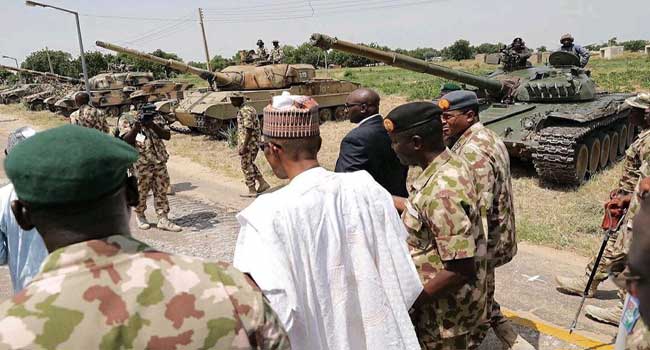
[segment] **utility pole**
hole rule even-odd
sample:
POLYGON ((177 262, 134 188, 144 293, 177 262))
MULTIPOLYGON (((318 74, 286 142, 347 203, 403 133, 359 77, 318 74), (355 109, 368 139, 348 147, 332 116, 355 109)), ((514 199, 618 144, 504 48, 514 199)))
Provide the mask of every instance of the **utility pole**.
POLYGON ((46 45, 46 53, 48 61, 49 67, 51 73, 54 74, 53 68, 49 52, 49 49, 46 45))
POLYGON ((208 71, 212 71, 211 67, 210 66, 210 57, 208 49, 207 40, 204 26, 203 17, 203 13, 202 8, 198 8, 200 24, 202 32, 203 40, 204 47, 206 56, 206 66, 208 70, 208 71))

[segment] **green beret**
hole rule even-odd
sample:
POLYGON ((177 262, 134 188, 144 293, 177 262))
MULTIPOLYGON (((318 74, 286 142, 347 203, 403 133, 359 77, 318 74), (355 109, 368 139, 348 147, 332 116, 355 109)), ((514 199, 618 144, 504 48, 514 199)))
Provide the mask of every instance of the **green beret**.
POLYGON ((138 152, 126 142, 93 129, 72 125, 68 125, 41 132, 17 145, 7 157, 5 161, 5 170, 15 188, 18 198, 29 203, 34 207, 45 207, 86 202, 100 198, 115 191, 123 185, 127 174, 127 168, 137 160, 138 152))
POLYGON ((447 82, 448 83, 444 83, 441 87, 441 91, 454 91, 461 90, 461 87, 455 83, 447 82))
POLYGON ((478 106, 478 99, 476 93, 466 90, 460 90, 448 93, 442 96, 438 101, 438 106, 445 111, 459 110, 475 106, 478 106))
POLYGON ((440 120, 442 110, 434 104, 430 102, 413 102, 401 105, 391 111, 384 120, 384 126, 387 131, 391 133, 398 133, 411 128, 416 127, 436 119, 440 120))

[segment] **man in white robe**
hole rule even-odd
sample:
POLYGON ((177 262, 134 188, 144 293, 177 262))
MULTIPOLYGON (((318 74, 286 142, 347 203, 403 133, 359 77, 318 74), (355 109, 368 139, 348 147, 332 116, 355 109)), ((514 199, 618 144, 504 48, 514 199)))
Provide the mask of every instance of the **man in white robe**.
POLYGON ((264 109, 263 141, 260 146, 275 175, 291 181, 288 185, 272 193, 262 195, 238 215, 241 228, 235 252, 234 265, 251 276, 259 286, 285 326, 294 349, 355 349, 420 349, 407 312, 421 291, 422 287, 406 244, 407 234, 393 205, 391 196, 367 172, 335 173, 320 167, 316 157, 321 144, 317 105, 311 98, 287 95, 274 98, 274 104, 264 109))

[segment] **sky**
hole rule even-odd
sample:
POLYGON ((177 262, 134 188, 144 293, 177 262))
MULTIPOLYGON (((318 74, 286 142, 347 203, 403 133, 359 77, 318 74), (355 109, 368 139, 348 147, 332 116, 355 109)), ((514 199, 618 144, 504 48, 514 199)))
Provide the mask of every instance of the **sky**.
MULTIPOLYGON (((650 39, 650 7, 647 0, 488 0, 239 0, 235 1, 211 0, 41 0, 48 4, 79 12, 85 51, 105 51, 94 44, 97 39, 149 52, 159 48, 177 54, 186 61, 206 61, 198 18, 198 8, 204 8, 205 28, 210 55, 230 57, 239 49, 253 49, 260 38, 270 46, 272 40, 277 39, 283 44, 298 45, 308 40, 312 32, 320 32, 353 42, 373 42, 391 47, 411 48, 422 47, 442 48, 462 38, 476 45, 485 42, 509 42, 516 36, 522 36, 529 47, 535 48, 542 45, 552 48, 558 46, 559 37, 566 32, 571 32, 579 44, 601 43, 614 36, 621 40, 650 39)), ((25 6, 25 1, 0 0, 0 54, 15 57, 21 62, 30 52, 45 48, 68 51, 76 56, 79 52, 74 15, 47 8, 25 6)), ((1 64, 12 64, 8 60, 0 58, 1 64)))

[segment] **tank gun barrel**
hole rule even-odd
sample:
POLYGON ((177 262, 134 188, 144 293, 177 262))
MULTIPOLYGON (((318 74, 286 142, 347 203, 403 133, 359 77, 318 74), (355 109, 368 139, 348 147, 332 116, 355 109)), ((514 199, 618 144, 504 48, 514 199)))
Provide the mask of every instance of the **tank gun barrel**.
POLYGON ((56 74, 47 72, 43 72, 22 68, 12 67, 10 66, 0 65, 0 69, 10 70, 12 71, 25 73, 35 75, 41 76, 56 80, 63 81, 75 84, 82 82, 78 79, 74 78, 56 74))
POLYGON ((356 55, 379 61, 389 65, 399 67, 405 69, 437 76, 467 84, 487 90, 490 94, 499 95, 504 93, 505 88, 500 81, 482 77, 469 73, 434 64, 405 55, 393 52, 380 50, 340 40, 337 38, 315 32, 311 37, 310 44, 325 50, 334 49, 356 55))
POLYGON ((237 79, 229 75, 217 72, 212 72, 191 66, 182 62, 170 59, 164 59, 144 52, 101 41, 96 41, 96 45, 103 48, 147 61, 159 64, 172 69, 185 73, 196 75, 209 82, 212 84, 213 82, 218 86, 226 86, 238 83, 237 79))

